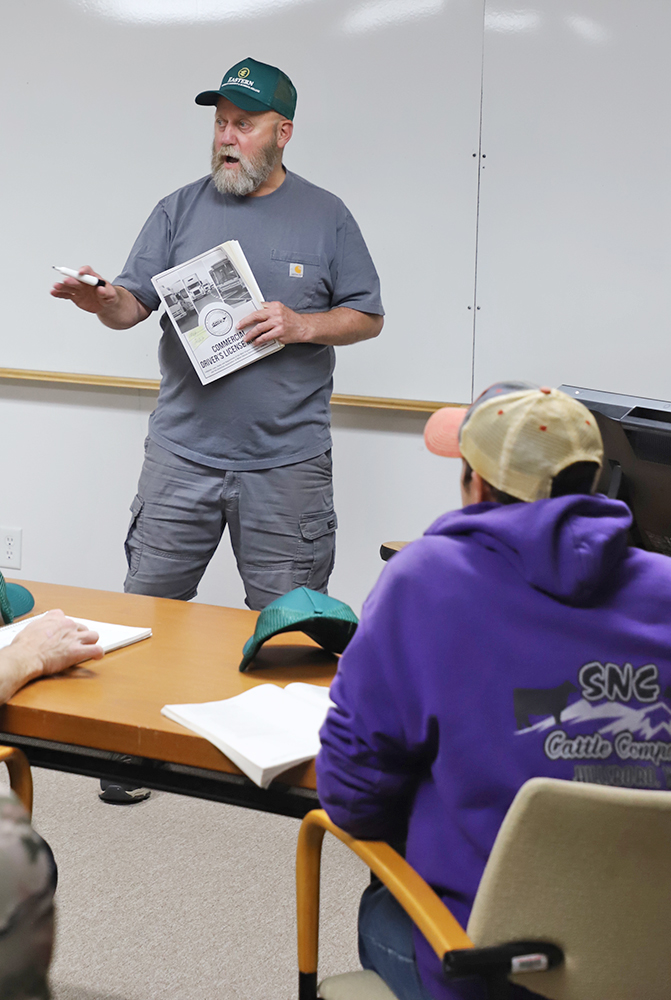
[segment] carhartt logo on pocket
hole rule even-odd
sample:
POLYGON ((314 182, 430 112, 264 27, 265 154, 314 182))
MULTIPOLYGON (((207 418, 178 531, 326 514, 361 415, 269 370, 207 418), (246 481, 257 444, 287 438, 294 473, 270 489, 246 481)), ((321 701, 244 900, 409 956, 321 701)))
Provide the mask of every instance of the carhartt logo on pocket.
POLYGON ((290 263, 289 268, 289 275, 295 277, 303 277, 304 266, 300 263, 290 263))

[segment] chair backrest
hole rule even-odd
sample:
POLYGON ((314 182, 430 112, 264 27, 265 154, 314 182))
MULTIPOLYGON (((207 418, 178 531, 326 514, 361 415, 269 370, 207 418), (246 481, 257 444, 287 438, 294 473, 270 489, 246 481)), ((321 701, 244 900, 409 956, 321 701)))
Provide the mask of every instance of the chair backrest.
POLYGON ((549 941, 564 950, 565 962, 557 969, 510 977, 534 992, 559 1000, 668 1000, 671 990, 671 796, 669 792, 622 789, 536 777, 521 787, 499 832, 477 894, 467 931, 477 948, 519 940, 549 941))

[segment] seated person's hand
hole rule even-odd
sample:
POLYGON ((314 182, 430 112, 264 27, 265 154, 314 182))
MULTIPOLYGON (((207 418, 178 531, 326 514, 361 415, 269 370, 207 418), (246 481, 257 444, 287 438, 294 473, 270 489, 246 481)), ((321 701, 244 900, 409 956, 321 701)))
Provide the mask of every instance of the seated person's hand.
POLYGON ((40 662, 43 675, 53 674, 88 659, 100 659, 104 655, 102 647, 96 644, 99 638, 98 633, 66 617, 61 610, 51 610, 24 628, 15 638, 9 648, 28 660, 40 662))

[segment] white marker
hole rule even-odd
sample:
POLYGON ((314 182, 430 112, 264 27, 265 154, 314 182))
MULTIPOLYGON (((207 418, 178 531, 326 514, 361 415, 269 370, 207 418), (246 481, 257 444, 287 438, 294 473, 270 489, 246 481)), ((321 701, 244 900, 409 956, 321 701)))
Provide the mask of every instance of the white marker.
POLYGON ((66 267, 51 266, 56 270, 62 274, 76 279, 83 283, 96 287, 102 287, 106 285, 106 281, 89 274, 81 274, 76 270, 66 267))

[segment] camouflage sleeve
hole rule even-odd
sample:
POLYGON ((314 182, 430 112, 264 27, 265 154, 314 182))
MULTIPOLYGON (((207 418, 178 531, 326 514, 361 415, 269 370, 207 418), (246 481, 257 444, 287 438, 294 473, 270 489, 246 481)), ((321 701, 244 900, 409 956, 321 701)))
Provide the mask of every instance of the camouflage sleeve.
POLYGON ((49 1000, 47 973, 52 951, 54 928, 54 910, 53 899, 56 886, 56 867, 51 849, 32 828, 27 814, 15 796, 0 796, 0 997, 4 1000, 49 1000))

